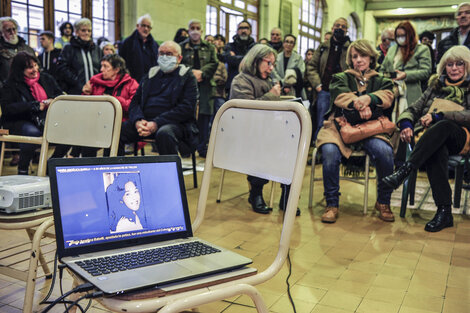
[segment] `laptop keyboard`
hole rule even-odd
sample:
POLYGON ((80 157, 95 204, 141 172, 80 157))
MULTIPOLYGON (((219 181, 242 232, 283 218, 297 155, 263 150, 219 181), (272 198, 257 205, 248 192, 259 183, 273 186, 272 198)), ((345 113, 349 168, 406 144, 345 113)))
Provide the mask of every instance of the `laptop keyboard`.
POLYGON ((197 241, 170 246, 133 252, 98 258, 74 262, 93 276, 98 276, 115 272, 124 271, 131 269, 184 259, 204 255, 216 253, 222 251, 197 241))

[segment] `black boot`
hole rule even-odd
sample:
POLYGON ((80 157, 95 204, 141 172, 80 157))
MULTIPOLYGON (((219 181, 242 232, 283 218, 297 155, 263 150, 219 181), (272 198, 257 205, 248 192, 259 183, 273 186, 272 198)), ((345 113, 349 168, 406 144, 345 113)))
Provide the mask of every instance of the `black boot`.
POLYGON ((453 225, 453 218, 452 214, 451 207, 450 205, 444 205, 442 206, 438 206, 437 212, 436 213, 433 219, 426 224, 425 229, 426 231, 431 232, 437 232, 447 227, 452 227, 453 225))
MULTIPOLYGON (((287 205, 287 201, 289 196, 290 190, 290 185, 281 185, 281 189, 282 191, 279 204, 279 207, 281 211, 285 211, 285 209, 287 205)), ((298 209, 297 207, 296 216, 300 216, 301 213, 299 207, 298 209)))
POLYGON ((263 198, 262 193, 262 188, 260 189, 252 186, 248 200, 251 205, 253 210, 258 213, 263 214, 267 214, 271 211, 269 207, 266 204, 263 198))
POLYGON ((396 189, 401 185, 411 172, 415 169, 414 165, 408 162, 406 162, 401 166, 392 174, 383 178, 382 181, 384 183, 389 187, 396 189))

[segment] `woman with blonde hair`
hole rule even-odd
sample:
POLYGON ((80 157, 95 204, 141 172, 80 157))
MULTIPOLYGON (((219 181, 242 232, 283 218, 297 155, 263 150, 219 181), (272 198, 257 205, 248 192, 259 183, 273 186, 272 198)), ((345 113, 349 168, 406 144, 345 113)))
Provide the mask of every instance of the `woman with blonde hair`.
POLYGON ((434 201, 437 207, 437 211, 433 219, 425 225, 425 231, 436 232, 444 228, 453 226, 453 218, 451 209, 452 201, 451 188, 448 181, 448 163, 449 155, 466 154, 470 149, 470 95, 469 91, 470 71, 470 50, 464 46, 454 46, 444 54, 437 67, 437 73, 430 78, 428 89, 416 102, 402 113, 397 122, 400 129, 400 137, 402 141, 410 143, 415 133, 424 128, 428 128, 418 141, 406 163, 400 167, 391 175, 384 178, 383 182, 393 188, 398 188, 412 171, 425 165, 434 201))
POLYGON ((388 116, 392 107, 394 97, 392 92, 393 84, 391 80, 380 75, 375 70, 377 63, 378 54, 375 49, 367 40, 361 39, 350 44, 346 56, 346 62, 350 69, 338 74, 333 75, 329 88, 331 95, 331 104, 326 116, 328 116, 318 134, 316 145, 320 150, 322 158, 324 193, 326 201, 326 208, 321 218, 324 223, 335 223, 339 213, 339 176, 340 164, 343 157, 349 159, 353 150, 364 149, 376 166, 378 179, 377 190, 377 201, 375 207, 381 220, 388 222, 394 222, 394 217, 390 208, 391 188, 381 182, 380 178, 387 176, 393 172, 393 151, 388 134, 377 134, 351 144, 345 144, 336 124, 336 118, 345 117, 352 124, 361 124, 370 120, 376 119, 380 116, 388 116))

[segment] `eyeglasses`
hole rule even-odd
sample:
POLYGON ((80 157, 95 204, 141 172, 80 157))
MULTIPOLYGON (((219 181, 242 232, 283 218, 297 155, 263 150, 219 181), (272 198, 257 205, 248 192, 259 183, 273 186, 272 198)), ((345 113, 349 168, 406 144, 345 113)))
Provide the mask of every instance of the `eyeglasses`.
POLYGON ((140 27, 145 28, 151 29, 153 28, 149 25, 144 24, 140 24, 140 27))
POLYGON ((16 32, 17 30, 17 28, 13 27, 11 28, 7 28, 6 27, 5 32, 12 33, 16 32))
POLYGON ((334 27, 336 28, 340 28, 346 30, 349 28, 345 25, 339 24, 335 24, 334 27))
POLYGON ((448 62, 446 63, 446 67, 452 68, 453 66, 454 68, 454 65, 458 67, 462 67, 466 64, 465 63, 464 61, 457 61, 455 62, 448 62))
POLYGON ((271 60, 267 59, 261 59, 267 63, 268 67, 274 67, 275 65, 271 60))
POLYGON ((461 10, 463 11, 459 11, 457 14, 457 16, 460 16, 465 13, 466 15, 470 15, 470 10, 461 10))

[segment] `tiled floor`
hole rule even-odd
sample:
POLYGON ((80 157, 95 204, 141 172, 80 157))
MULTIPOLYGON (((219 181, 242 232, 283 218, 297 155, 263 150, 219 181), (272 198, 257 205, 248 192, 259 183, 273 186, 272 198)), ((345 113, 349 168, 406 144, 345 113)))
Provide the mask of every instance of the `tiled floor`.
MULTIPOLYGON (((424 224, 433 217, 433 212, 408 210, 406 218, 398 218, 399 207, 393 207, 396 218, 395 223, 385 223, 378 219, 372 210, 375 199, 375 192, 371 186, 369 200, 369 212, 365 217, 362 213, 362 186, 345 181, 341 182, 340 218, 336 224, 322 224, 319 218, 324 207, 322 182, 316 182, 313 210, 307 210, 309 167, 305 175, 302 193, 299 205, 303 214, 296 219, 291 245, 292 274, 289 280, 296 311, 300 313, 350 313, 354 312, 375 313, 430 313, 435 312, 458 313, 470 312, 470 223, 466 216, 454 215, 455 227, 431 234, 424 231, 424 224)), ((248 207, 246 178, 239 174, 229 172, 226 176, 222 203, 216 204, 217 185, 220 172, 215 170, 210 192, 206 219, 197 235, 252 258, 254 262, 253 266, 263 271, 271 262, 276 250, 282 218, 276 203, 273 212, 269 215, 256 214, 248 207)), ((271 312, 284 313, 293 311, 287 295, 286 278, 289 270, 286 264, 280 273, 267 283, 258 286, 271 312)), ((0 312, 21 312, 25 283, 0 275, 0 312)), ((225 301, 199 307, 196 312, 214 312, 235 313, 256 312, 249 298, 242 296, 225 301)), ((0 264, 15 262, 20 254, 4 260, 5 248, 25 240, 26 236, 22 231, 2 231, 0 233, 0 264)), ((50 281, 40 277, 37 282, 34 310, 38 311, 45 306, 37 304, 49 291, 50 281)), ((192 189, 192 175, 187 175, 186 182, 191 213, 195 210, 199 190, 192 189)), ((45 247, 47 259, 52 260, 54 243, 50 242, 45 247)), ((97 302, 93 302, 92 307, 88 312, 107 312, 97 302)), ((70 277, 64 273, 64 290, 69 290, 71 283, 70 277)), ((56 298, 60 294, 57 282, 51 298, 56 298)), ((22 262, 14 266, 26 269, 27 263, 22 262)), ((51 312, 64 312, 63 306, 59 306, 51 312)), ((279 199, 280 189, 277 185, 275 199, 279 199)), ((265 187, 265 198, 268 198, 269 188, 265 187)), ((7 174, 14 170, 9 168, 7 174)))

